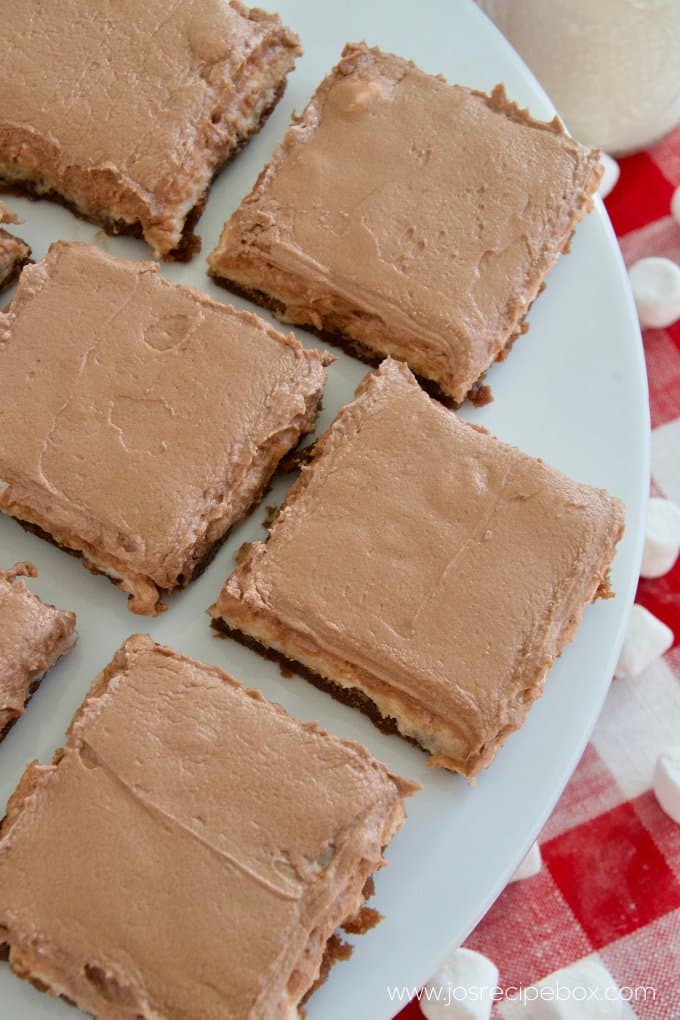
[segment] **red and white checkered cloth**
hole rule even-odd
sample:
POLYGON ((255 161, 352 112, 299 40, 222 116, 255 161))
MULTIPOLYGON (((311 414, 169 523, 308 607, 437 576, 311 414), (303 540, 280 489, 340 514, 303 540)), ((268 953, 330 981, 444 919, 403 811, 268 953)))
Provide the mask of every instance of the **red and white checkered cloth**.
MULTIPOLYGON (((525 988, 587 956, 602 963, 626 998, 637 989, 654 989, 623 1003, 622 1016, 651 1020, 680 1019, 680 827, 662 812, 650 788, 656 756, 666 746, 680 742, 680 559, 670 573, 657 580, 640 580, 637 600, 674 630, 674 648, 637 678, 614 681, 593 735, 579 765, 539 839, 544 865, 539 875, 508 886, 465 944, 489 957, 500 968, 499 988, 525 988)), ((680 226, 670 216, 671 196, 680 183, 680 128, 650 150, 620 160, 621 176, 606 205, 627 265, 645 256, 667 256, 680 264, 680 226)), ((644 342, 649 379, 652 431, 652 491, 680 503, 680 320, 668 328, 645 330, 644 342)), ((415 1000, 399 1014, 399 1020, 418 1020, 422 1015, 415 1000)), ((503 1010, 495 1005, 492 1016, 501 1018, 503 1010)))

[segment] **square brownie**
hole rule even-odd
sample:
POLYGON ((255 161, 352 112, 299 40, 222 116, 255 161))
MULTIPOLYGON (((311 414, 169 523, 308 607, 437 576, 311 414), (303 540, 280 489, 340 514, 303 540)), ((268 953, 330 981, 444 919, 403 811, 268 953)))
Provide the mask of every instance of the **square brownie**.
POLYGON ((0 510, 38 528, 59 545, 82 554, 88 566, 113 578, 131 597, 130 610, 146 615, 161 611, 161 592, 186 585, 226 533, 261 497, 279 461, 315 423, 329 356, 304 349, 293 336, 284 336, 257 317, 210 300, 205 294, 164 280, 156 264, 115 259, 88 245, 55 243, 43 261, 24 270, 13 303, 0 317, 0 481, 0 510))
POLYGON ((575 632, 585 606, 596 597, 609 595, 608 570, 624 526, 624 504, 601 490, 578 483, 461 419, 428 396, 404 365, 388 358, 363 384, 318 443, 272 525, 268 540, 250 546, 210 611, 217 626, 301 665, 313 680, 339 697, 367 710, 379 724, 411 738, 431 753, 430 763, 472 776, 489 764, 506 737, 521 724, 532 702, 541 694, 547 672, 575 632))
POLYGON ((342 59, 318 89, 301 117, 293 124, 251 192, 225 226, 217 248, 209 258, 211 276, 272 309, 284 321, 309 326, 371 361, 389 354, 404 360, 448 402, 458 404, 469 394, 481 399, 479 380, 523 329, 523 318, 579 220, 589 208, 601 173, 598 156, 570 138, 559 121, 539 122, 508 100, 500 84, 490 96, 425 74, 408 61, 361 45, 347 45, 342 59))
POLYGON ((69 652, 76 642, 76 618, 73 613, 60 610, 43 602, 28 589, 21 576, 36 577, 38 572, 32 563, 16 563, 10 570, 0 569, 0 740, 24 711, 26 704, 44 676, 60 657, 69 652))
POLYGON ((97 679, 69 729, 67 743, 50 765, 30 764, 10 802, 0 833, 0 943, 8 947, 12 970, 51 993, 64 996, 95 1017, 182 1017, 186 1020, 288 1018, 338 952, 338 925, 356 931, 375 921, 375 912, 363 906, 372 889, 372 874, 384 864, 382 851, 405 820, 403 799, 418 787, 393 774, 358 744, 330 737, 311 723, 303 724, 218 669, 182 656, 140 635, 129 638, 97 679))
MULTIPOLYGON (((0 227, 0 293, 11 285, 16 279, 24 266, 28 263, 31 253, 30 247, 21 239, 13 235, 0 227)), ((0 224, 13 223, 19 223, 19 218, 8 209, 4 203, 0 200, 0 224)))
POLYGON ((74 0, 50 5, 38 0, 22 0, 3 19, 3 59, 0 68, 0 178, 30 193, 56 198, 111 231, 142 234, 156 256, 189 257, 198 245, 192 233, 215 173, 260 128, 284 91, 287 75, 301 51, 298 38, 281 24, 279 17, 226 0, 185 0, 181 3, 147 0, 143 3, 74 0))

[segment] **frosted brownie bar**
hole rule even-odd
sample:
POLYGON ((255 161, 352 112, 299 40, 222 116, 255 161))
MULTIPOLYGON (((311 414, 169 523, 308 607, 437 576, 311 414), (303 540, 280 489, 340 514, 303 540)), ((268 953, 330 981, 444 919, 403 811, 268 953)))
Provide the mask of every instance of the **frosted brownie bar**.
POLYGON ((37 577, 37 570, 31 563, 16 563, 10 570, 0 569, 0 740, 23 712, 26 704, 46 673, 59 658, 71 650, 76 640, 76 619, 73 613, 60 610, 43 602, 19 579, 23 576, 37 577))
POLYGON ((597 155, 571 139, 559 122, 539 123, 508 100, 501 85, 488 96, 425 74, 407 60, 359 45, 347 45, 341 61, 319 87, 300 119, 293 124, 250 194, 225 226, 221 240, 209 259, 211 276, 271 308, 283 321, 310 326, 371 361, 389 354, 404 360, 449 402, 459 403, 469 394, 479 397, 479 379, 523 329, 522 322, 545 277, 591 203, 601 172, 597 155))
MULTIPOLYGON (((0 227, 0 293, 13 283, 30 258, 31 248, 21 239, 13 235, 0 227)), ((14 215, 0 200, 0 224, 13 223, 19 222, 19 218, 14 215)))
POLYGON ((23 271, 14 301, 0 317, 0 481, 0 510, 42 530, 59 545, 82 554, 87 566, 111 576, 131 597, 130 609, 146 615, 161 611, 161 592, 186 585, 225 533, 260 499, 279 461, 315 423, 329 355, 304 350, 294 336, 283 336, 257 317, 210 300, 205 294, 164 280, 154 263, 117 260, 88 245, 55 243, 43 261, 23 271))
POLYGON ((189 257, 196 246, 192 228, 203 207, 213 175, 257 131, 284 91, 286 76, 301 51, 297 37, 281 24, 279 17, 226 0, 145 1, 71 0, 58 5, 24 0, 3 17, 3 60, 0 66, 0 178, 31 193, 57 198, 111 231, 141 233, 157 256, 189 257))
POLYGON ((302 665, 320 685, 368 711, 379 723, 407 735, 431 753, 430 763, 472 776, 489 763, 507 736, 520 726, 532 702, 541 694, 546 674, 576 630, 585 606, 599 595, 608 595, 608 570, 624 525, 623 504, 603 491, 576 482, 456 416, 424 393, 406 366, 389 359, 363 382, 353 403, 344 408, 314 448, 314 457, 290 492, 265 541, 252 544, 211 609, 216 624, 302 665))
POLYGON ((64 996, 95 1017, 163 1017, 285 1020, 322 974, 337 941, 336 927, 363 928, 372 873, 383 865, 382 851, 405 820, 403 799, 418 788, 393 774, 358 744, 333 738, 311 723, 303 724, 216 668, 188 659, 140 635, 129 638, 97 679, 70 727, 67 743, 50 765, 30 764, 11 799, 0 832, 0 943, 8 945, 11 968, 43 989, 64 996))

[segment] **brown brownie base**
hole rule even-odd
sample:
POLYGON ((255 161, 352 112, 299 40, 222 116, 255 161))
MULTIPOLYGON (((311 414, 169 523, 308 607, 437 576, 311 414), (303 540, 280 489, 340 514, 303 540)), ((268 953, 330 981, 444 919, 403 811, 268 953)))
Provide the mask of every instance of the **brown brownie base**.
MULTIPOLYGON (((210 546, 198 562, 189 576, 180 575, 181 579, 173 589, 159 589, 161 600, 173 592, 184 589, 192 582, 201 576, 210 565, 233 531, 249 514, 253 512, 269 491, 278 471, 269 479, 266 485, 255 497, 241 518, 233 523, 231 527, 210 546)), ((62 544, 51 534, 35 523, 16 517, 14 519, 25 531, 48 542, 55 547, 77 559, 83 560, 83 564, 90 573, 106 577, 114 587, 120 588, 120 580, 100 569, 86 559, 82 550, 72 548, 62 544)), ((128 602, 136 596, 128 593, 128 602)))
MULTIPOLYGON (((344 334, 316 328, 311 323, 299 324, 300 328, 352 356, 374 367, 378 366, 387 356, 344 334)), ((457 402, 434 381, 417 373, 414 373, 421 387, 431 396, 452 410, 457 410, 467 399, 476 407, 484 406, 493 401, 493 394, 490 386, 484 382, 486 371, 474 383, 463 401, 457 402)), ((263 291, 253 288, 249 288, 210 272, 211 279, 227 291, 251 301, 263 307, 278 318, 285 313, 285 304, 263 291)), ((547 285, 543 279, 536 296, 530 303, 523 318, 497 355, 495 361, 500 363, 506 360, 517 340, 528 332, 530 327, 527 317, 535 301, 544 291, 547 285)), ((563 254, 568 254, 575 231, 575 225, 562 250, 563 254)))
MULTIPOLYGON (((316 336, 323 341, 368 364, 373 367, 380 365, 387 356, 344 334, 316 328, 310 323, 298 324, 293 325, 316 336)), ((265 292, 243 286, 220 276, 209 273, 213 282, 230 292, 253 302, 269 311, 281 321, 289 325, 281 316, 285 311, 285 305, 265 292)), ((455 410, 464 402, 456 402, 435 381, 414 372, 420 385, 428 394, 448 408, 455 410)), ((476 406, 484 406, 493 400, 492 390, 484 382, 485 372, 473 385, 465 398, 476 406)), ((504 350, 508 350, 516 338, 528 330, 528 324, 524 324, 510 339, 504 350)))
MULTIPOLYGON (((165 597, 173 591, 180 590, 202 575, 209 566, 233 530, 241 521, 237 522, 209 548, 202 558, 196 565, 191 574, 173 589, 159 589, 161 597, 165 597)), ((19 518, 14 518, 25 531, 47 541, 53 546, 77 559, 84 559, 84 553, 80 550, 68 547, 62 544, 52 535, 36 524, 19 518)), ((84 566, 92 574, 106 577, 116 588, 120 583, 113 577, 89 562, 84 562, 84 566)), ((258 505, 256 501, 246 513, 250 512, 258 505)), ((135 597, 129 594, 129 599, 135 597)))
MULTIPOLYGON (((237 526, 255 510, 271 489, 272 484, 279 473, 293 470, 293 467, 286 467, 281 461, 276 470, 261 489, 256 493, 241 518, 233 523, 206 551, 188 576, 180 575, 176 586, 171 589, 159 589, 161 601, 172 592, 181 590, 200 577, 210 565, 223 545, 237 526)), ((106 577, 115 587, 120 588, 120 578, 110 575, 87 560, 82 550, 69 547, 61 543, 49 532, 32 522, 18 517, 13 517, 25 531, 47 541, 52 545, 74 557, 83 561, 83 565, 93 574, 106 577)), ((285 456, 290 457, 297 453, 299 444, 308 436, 309 432, 302 432, 297 445, 285 456)), ((128 593, 128 602, 136 596, 128 593)), ((316 414, 321 410, 321 401, 319 401, 316 414)), ((271 507, 272 514, 279 509, 271 507)), ((300 450, 301 456, 305 452, 300 450)))
MULTIPOLYGON (((39 192, 31 182, 8 181, 0 176, 0 192, 26 198, 34 202, 46 200, 65 208, 79 220, 93 224, 103 229, 110 236, 123 235, 143 239, 143 230, 139 221, 132 223, 119 219, 89 216, 82 211, 72 202, 53 189, 39 192)), ((216 172, 200 201, 192 208, 186 217, 180 244, 164 257, 164 261, 189 262, 201 249, 201 238, 192 232, 203 211, 212 182, 229 160, 227 160, 216 172)))
MULTIPOLYGON (((247 133, 239 137, 225 159, 216 168, 201 197, 186 216, 180 242, 177 247, 162 257, 164 261, 188 262, 201 250, 201 237, 193 232, 204 210, 211 188, 223 170, 239 153, 244 147, 262 128, 284 94, 287 82, 285 78, 277 87, 271 102, 262 112, 260 118, 247 133)), ((28 198, 33 201, 48 200, 60 205, 68 210, 79 219, 99 226, 110 236, 124 235, 143 239, 143 228, 139 221, 132 223, 120 219, 89 216, 77 208, 75 204, 54 190, 39 192, 31 181, 7 181, 0 176, 0 191, 28 198)))
POLYGON ((235 628, 231 628, 222 618, 211 618, 211 626, 218 632, 218 636, 232 638, 265 658, 278 664, 284 676, 297 675, 303 678, 319 689, 329 694, 337 701, 362 712, 384 734, 397 736, 429 754, 415 739, 400 732, 397 722, 393 717, 383 715, 369 696, 355 688, 346 688, 331 681, 315 672, 296 660, 290 659, 277 650, 263 644, 252 637, 235 628))

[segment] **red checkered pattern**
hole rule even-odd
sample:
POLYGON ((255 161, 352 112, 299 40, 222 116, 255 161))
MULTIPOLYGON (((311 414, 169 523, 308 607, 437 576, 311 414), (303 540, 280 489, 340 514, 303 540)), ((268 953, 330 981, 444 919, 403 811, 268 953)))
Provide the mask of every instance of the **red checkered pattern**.
MULTIPOLYGON (((674 648, 638 678, 614 681, 590 744, 539 840, 544 863, 540 875, 508 886, 465 944, 491 958, 500 970, 499 987, 527 987, 586 957, 598 959, 621 989, 654 988, 654 993, 624 1004, 622 1015, 647 1020, 678 1020, 680 1016, 680 827, 662 812, 651 790, 654 763, 661 748, 680 741, 680 560, 672 571, 660 580, 640 580, 637 599, 675 631, 674 648)), ((620 160, 621 178, 606 204, 628 266, 643 256, 662 255, 680 263, 680 226, 670 216, 671 195, 680 184, 680 128, 649 151, 620 160)), ((680 321, 666 329, 646 330, 644 340, 649 380, 652 427, 652 492, 680 502, 680 321)), ((416 1020, 423 1015, 415 1001, 399 1014, 400 1020, 416 1020)), ((500 1019, 506 1012, 502 1004, 494 1007, 493 1016, 500 1019)))

